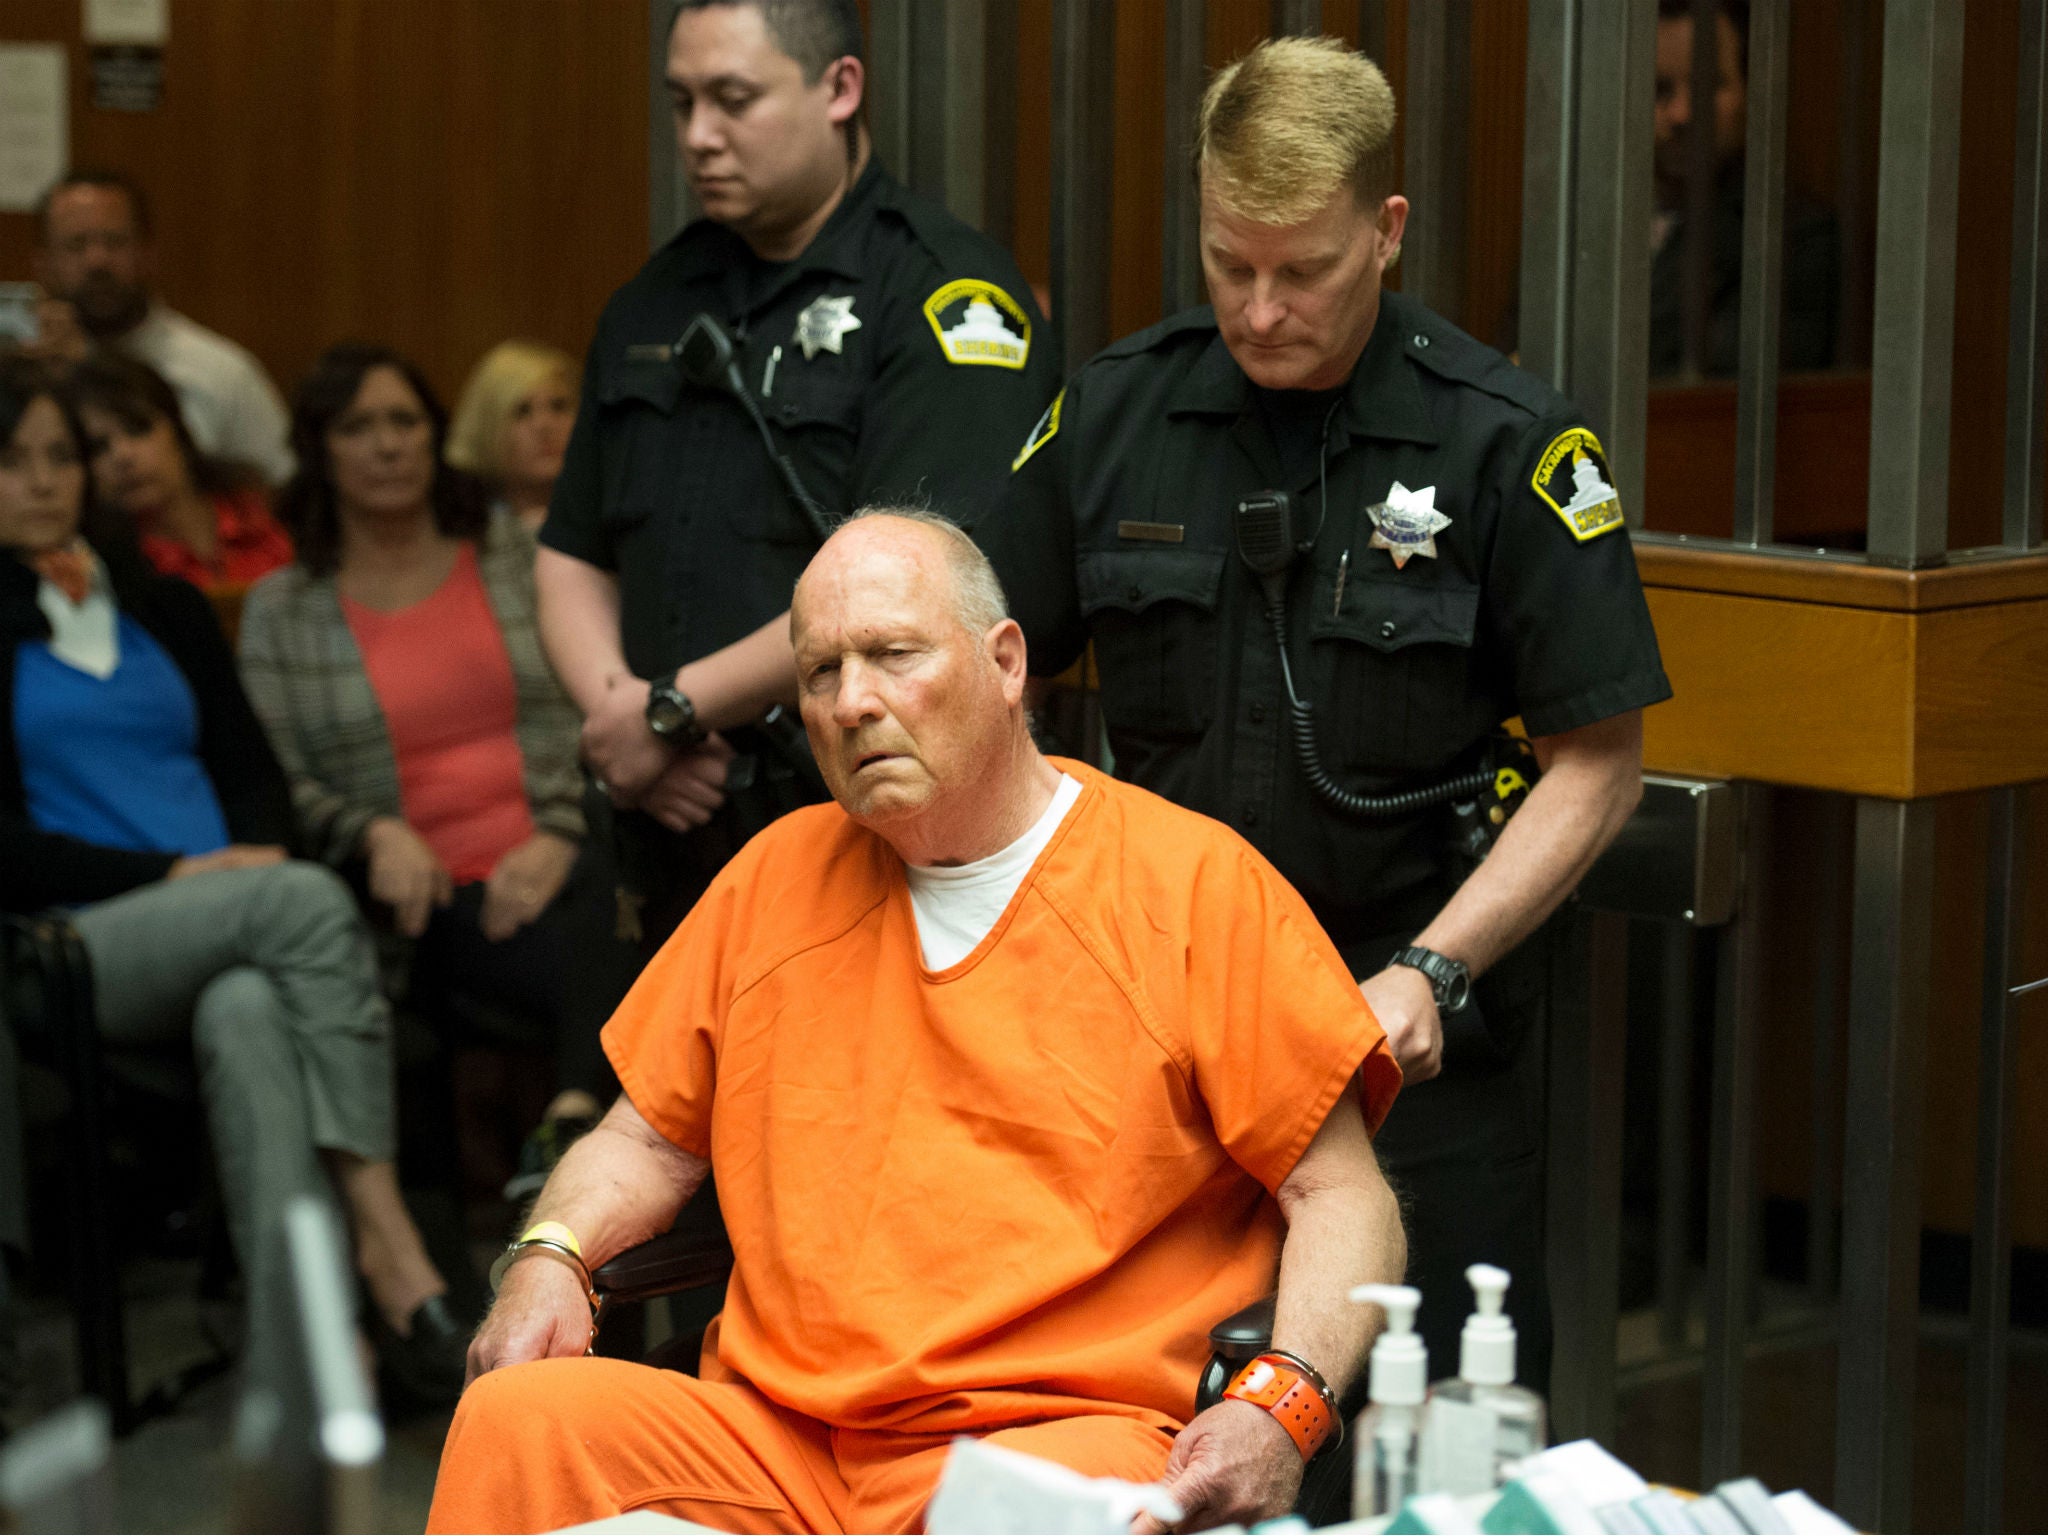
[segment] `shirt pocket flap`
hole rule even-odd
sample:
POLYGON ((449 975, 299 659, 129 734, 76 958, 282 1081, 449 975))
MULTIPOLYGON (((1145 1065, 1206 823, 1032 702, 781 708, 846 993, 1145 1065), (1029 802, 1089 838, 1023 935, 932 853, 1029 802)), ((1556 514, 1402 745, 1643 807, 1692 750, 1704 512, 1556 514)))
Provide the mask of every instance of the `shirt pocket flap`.
POLYGON ((863 381, 854 378, 800 377, 791 380, 765 403, 766 413, 786 427, 797 428, 826 426, 857 434, 861 426, 864 388, 863 381))
POLYGON ((1420 644, 1443 644, 1469 649, 1475 640, 1480 594, 1478 586, 1442 583, 1433 585, 1387 580, 1351 582, 1344 591, 1341 609, 1334 614, 1324 602, 1313 604, 1309 632, 1311 639, 1333 638, 1361 643, 1388 654, 1420 644))
POLYGON ((671 359, 656 360, 627 357, 609 363, 604 367, 599 382, 599 402, 607 407, 640 402, 666 414, 674 409, 682 387, 682 380, 679 365, 671 359))
POLYGON ((1225 557, 1221 551, 1159 549, 1142 551, 1081 551, 1077 558, 1077 587, 1079 606, 1085 615, 1113 608, 1136 614, 1164 601, 1180 601, 1213 613, 1217 603, 1225 557))

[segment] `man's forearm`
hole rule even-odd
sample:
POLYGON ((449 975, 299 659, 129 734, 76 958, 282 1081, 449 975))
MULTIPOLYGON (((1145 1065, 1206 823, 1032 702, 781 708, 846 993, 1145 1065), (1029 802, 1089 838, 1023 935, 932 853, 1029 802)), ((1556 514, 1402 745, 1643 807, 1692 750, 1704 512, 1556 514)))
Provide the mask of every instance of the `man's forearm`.
POLYGON ((775 704, 794 705, 798 694, 787 610, 742 639, 682 667, 676 675, 676 687, 691 699, 698 724, 708 730, 722 730, 756 720, 775 704))
POLYGON ((534 1205, 531 1221, 559 1221, 577 1235, 586 1263, 593 1270, 621 1252, 668 1230, 679 1211, 708 1175, 709 1164, 664 1140, 622 1094, 600 1124, 568 1149, 534 1205))
POLYGON ((1367 1348, 1382 1324, 1378 1312, 1349 1302, 1350 1289, 1365 1282, 1399 1283, 1406 1266, 1406 1244, 1397 1201, 1379 1168, 1356 1098, 1346 1091, 1278 1191, 1278 1202, 1288 1227, 1281 1254, 1272 1347, 1300 1356, 1318 1369, 1341 1397, 1362 1368, 1367 1348))
POLYGON ((627 671, 620 635, 620 604, 617 580, 612 573, 543 545, 536 556, 535 573, 539 629, 543 648, 563 687, 585 716, 595 711, 611 681, 627 671))
POLYGON ((1479 975, 1532 933, 1568 895, 1621 828, 1640 799, 1641 727, 1638 711, 1539 744, 1539 755, 1554 754, 1524 804, 1503 830, 1494 849, 1414 942, 1464 962, 1479 975))

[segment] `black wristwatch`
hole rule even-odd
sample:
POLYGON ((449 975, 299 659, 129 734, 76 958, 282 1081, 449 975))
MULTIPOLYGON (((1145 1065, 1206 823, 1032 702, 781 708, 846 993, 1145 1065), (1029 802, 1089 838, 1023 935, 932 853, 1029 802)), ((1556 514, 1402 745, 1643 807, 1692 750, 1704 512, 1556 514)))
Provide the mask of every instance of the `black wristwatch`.
POLYGON ((1389 963, 1419 970, 1430 982, 1435 1003, 1440 1013, 1447 1014, 1461 1011, 1470 999, 1471 979, 1469 968, 1463 963, 1424 947, 1410 946, 1394 953, 1389 963))
POLYGON ((645 712, 646 723, 651 732, 661 741, 684 746, 694 746, 706 740, 707 733, 697 724, 695 708, 689 697, 678 690, 671 679, 652 684, 645 712))

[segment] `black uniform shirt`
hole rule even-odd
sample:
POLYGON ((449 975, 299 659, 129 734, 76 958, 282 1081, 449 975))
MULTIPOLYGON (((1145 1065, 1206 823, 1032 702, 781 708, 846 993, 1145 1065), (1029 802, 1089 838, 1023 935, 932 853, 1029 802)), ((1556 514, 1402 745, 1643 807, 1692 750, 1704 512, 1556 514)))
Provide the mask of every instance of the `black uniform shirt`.
POLYGON ((862 505, 910 501, 964 518, 997 493, 1015 448, 1054 390, 1051 342, 1029 290, 1001 248, 870 164, 805 252, 792 262, 766 263, 724 226, 701 220, 682 231, 609 301, 587 358, 581 405, 541 542, 618 575, 624 654, 636 675, 654 678, 742 638, 782 611, 817 542, 738 401, 687 383, 667 348, 699 312, 709 312, 735 337, 742 374, 807 488, 834 521, 862 505))
POLYGON ((1104 716, 1120 775, 1237 827, 1301 890, 1340 945, 1422 925, 1447 895, 1451 864, 1446 811, 1361 821, 1316 797, 1295 758, 1277 652, 1254 577, 1235 554, 1233 511, 1239 499, 1267 487, 1290 490, 1309 530, 1322 507, 1318 459, 1327 458, 1328 511, 1311 550, 1296 559, 1286 586, 1295 685, 1315 704, 1322 763, 1345 787, 1368 795, 1426 786, 1475 765, 1498 724, 1518 714, 1536 736, 1566 731, 1667 698, 1669 690, 1603 454, 1570 402, 1414 302, 1388 292, 1368 346, 1328 418, 1326 455, 1285 450, 1290 402, 1262 401, 1223 344, 1210 310, 1193 311, 1111 346, 1080 371, 1025 443, 999 510, 976 527, 1027 635, 1033 672, 1055 675, 1093 640, 1104 716), (1430 556, 1412 552, 1401 569, 1373 539, 1368 507, 1388 500, 1397 482, 1449 518, 1430 556))

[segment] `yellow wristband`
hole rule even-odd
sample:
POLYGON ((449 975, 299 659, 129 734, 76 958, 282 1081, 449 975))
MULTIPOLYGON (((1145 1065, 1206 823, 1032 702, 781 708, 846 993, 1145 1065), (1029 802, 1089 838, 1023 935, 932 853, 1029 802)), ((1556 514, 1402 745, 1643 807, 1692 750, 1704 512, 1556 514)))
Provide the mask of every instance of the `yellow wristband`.
POLYGON ((536 1224, 523 1233, 517 1241, 521 1244, 536 1240, 545 1240, 560 1244, 581 1259, 582 1253, 580 1243, 573 1231, 564 1224, 556 1221, 544 1221, 536 1224))

